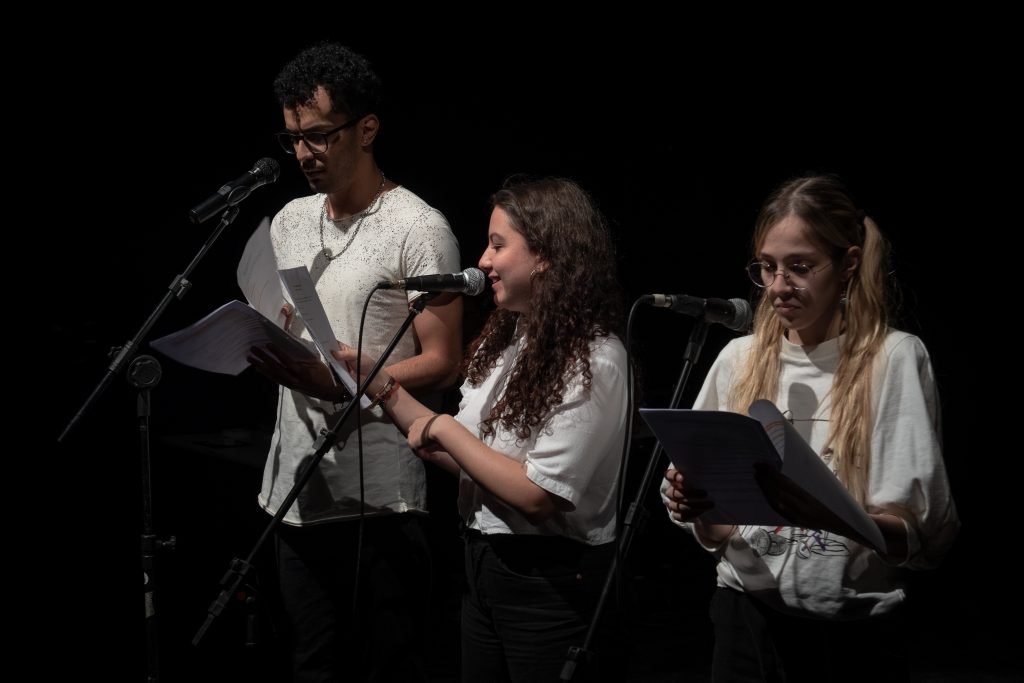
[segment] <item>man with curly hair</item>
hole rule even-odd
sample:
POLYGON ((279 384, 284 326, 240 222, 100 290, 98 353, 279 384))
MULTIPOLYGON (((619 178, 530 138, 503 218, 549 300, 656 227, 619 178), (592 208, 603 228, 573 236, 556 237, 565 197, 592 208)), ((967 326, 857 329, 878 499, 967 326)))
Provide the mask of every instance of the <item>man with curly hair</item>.
MULTIPOLYGON (((426 510, 425 468, 408 447, 404 436, 379 407, 362 413, 362 439, 355 434, 355 419, 339 428, 339 438, 285 516, 277 536, 277 558, 283 602, 291 638, 295 681, 376 680, 424 681, 419 646, 430 583, 430 560, 421 520, 426 510)), ((270 235, 279 269, 307 265, 335 333, 355 345, 364 303, 377 282, 460 270, 458 244, 444 216, 410 191, 386 177, 375 161, 374 143, 379 131, 380 81, 365 58, 340 45, 322 42, 303 51, 283 68, 274 84, 286 126, 277 136, 285 152, 295 156, 314 194, 291 201, 273 218, 270 235)), ((282 384, 276 422, 258 502, 274 515, 313 451, 313 442, 345 398, 341 389, 317 387, 305 373, 327 370, 283 364, 266 350, 256 348, 251 358, 256 367, 282 384)), ((455 380, 461 355, 461 298, 450 293, 432 299, 389 357, 388 376, 437 405, 438 391, 455 380)), ((367 308, 363 347, 378 357, 404 320, 414 292, 383 290, 374 293, 367 308)), ((301 320, 291 318, 291 303, 282 302, 293 333, 310 338, 301 320)))

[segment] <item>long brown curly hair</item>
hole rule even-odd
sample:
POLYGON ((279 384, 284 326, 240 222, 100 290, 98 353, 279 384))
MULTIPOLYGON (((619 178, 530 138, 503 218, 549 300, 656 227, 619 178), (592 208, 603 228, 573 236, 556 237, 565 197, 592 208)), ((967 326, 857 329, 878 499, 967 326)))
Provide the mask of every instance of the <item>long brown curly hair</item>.
POLYGON ((544 422, 552 409, 561 403, 567 384, 578 375, 588 389, 592 380, 589 343, 596 337, 623 333, 623 294, 616 275, 615 252, 607 222, 590 197, 576 182, 562 178, 529 179, 513 178, 491 197, 491 207, 503 209, 532 252, 547 265, 532 276, 530 315, 499 309, 492 312, 478 337, 471 343, 464 372, 472 386, 479 386, 495 367, 497 359, 519 333, 526 336, 526 345, 516 360, 504 391, 480 426, 483 435, 493 435, 496 423, 525 440, 544 422))

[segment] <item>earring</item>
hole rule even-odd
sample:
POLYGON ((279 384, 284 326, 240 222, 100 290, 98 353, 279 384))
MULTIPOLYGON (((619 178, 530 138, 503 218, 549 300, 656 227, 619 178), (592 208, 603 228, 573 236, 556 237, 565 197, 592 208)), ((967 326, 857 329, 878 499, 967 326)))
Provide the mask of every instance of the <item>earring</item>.
POLYGON ((844 283, 839 302, 840 311, 845 315, 848 303, 848 283, 844 283))
POLYGON ((537 268, 533 268, 531 271, 530 275, 531 279, 537 274, 537 268))

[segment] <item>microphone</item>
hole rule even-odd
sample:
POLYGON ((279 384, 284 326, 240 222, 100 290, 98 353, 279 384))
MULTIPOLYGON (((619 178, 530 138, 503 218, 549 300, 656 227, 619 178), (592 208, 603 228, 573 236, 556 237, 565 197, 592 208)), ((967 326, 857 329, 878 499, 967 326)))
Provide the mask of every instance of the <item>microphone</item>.
POLYGON ((276 181, 280 173, 280 166, 274 158, 264 157, 256 162, 252 169, 240 177, 223 185, 217 192, 201 203, 192 208, 189 213, 191 221, 197 224, 202 223, 227 208, 235 205, 247 198, 252 191, 259 187, 276 181))
POLYGON ((752 320, 752 310, 750 304, 745 299, 735 298, 727 300, 712 298, 707 299, 685 295, 648 294, 640 297, 640 302, 659 307, 669 308, 674 311, 696 317, 702 317, 709 322, 720 323, 733 330, 742 331, 748 330, 752 320))
POLYGON ((480 269, 470 267, 459 273, 416 276, 398 280, 384 281, 380 283, 379 288, 384 289, 401 289, 428 292, 456 292, 471 295, 481 294, 485 286, 485 275, 480 269))

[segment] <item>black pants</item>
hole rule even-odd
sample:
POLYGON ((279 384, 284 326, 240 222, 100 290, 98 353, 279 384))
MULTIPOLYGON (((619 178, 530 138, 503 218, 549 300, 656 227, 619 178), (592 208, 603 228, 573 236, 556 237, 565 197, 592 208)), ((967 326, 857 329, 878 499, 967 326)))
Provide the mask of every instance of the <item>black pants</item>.
POLYGON ((426 681, 422 658, 423 629, 431 583, 429 554, 421 519, 408 513, 366 519, 363 542, 357 608, 353 616, 358 522, 352 521, 330 523, 309 527, 279 527, 277 551, 282 597, 292 642, 294 682, 362 681, 426 681))
POLYGON ((906 634, 903 628, 904 619, 892 616, 854 621, 832 621, 802 618, 778 612, 744 593, 720 586, 712 597, 710 612, 715 634, 712 673, 713 683, 781 682, 794 683, 808 681, 819 683, 841 682, 862 683, 869 681, 909 681, 909 663, 906 653, 906 634))
MULTIPOLYGON (((582 646, 614 552, 614 543, 591 547, 563 537, 508 535, 484 535, 466 531, 466 566, 468 590, 463 599, 462 618, 462 682, 467 683, 489 683, 496 681, 546 683, 557 682, 571 646, 582 646)), ((590 646, 600 663, 580 661, 574 681, 598 680, 593 671, 601 671, 600 680, 616 680, 621 662, 608 629, 603 628, 597 632, 605 635, 590 646)), ((615 615, 604 614, 601 625, 614 625, 615 615)))

